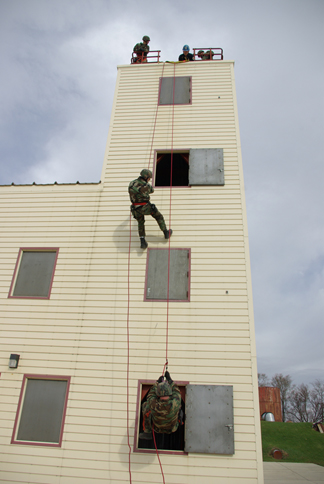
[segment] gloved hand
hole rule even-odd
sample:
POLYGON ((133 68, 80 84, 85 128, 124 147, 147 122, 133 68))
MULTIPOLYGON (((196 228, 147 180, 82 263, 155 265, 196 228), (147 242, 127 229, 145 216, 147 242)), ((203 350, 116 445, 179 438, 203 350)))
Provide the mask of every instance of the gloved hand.
POLYGON ((171 383, 174 381, 172 380, 169 372, 167 370, 165 373, 165 377, 168 382, 171 383))
POLYGON ((162 383, 164 380, 163 374, 162 376, 160 376, 157 382, 160 383, 162 383))

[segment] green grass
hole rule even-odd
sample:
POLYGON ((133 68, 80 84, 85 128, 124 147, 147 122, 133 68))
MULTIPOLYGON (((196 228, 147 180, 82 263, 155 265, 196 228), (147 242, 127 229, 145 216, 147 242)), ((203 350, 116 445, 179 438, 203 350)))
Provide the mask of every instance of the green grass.
POLYGON ((268 462, 277 462, 270 454, 271 449, 278 448, 285 454, 281 462, 313 463, 324 466, 324 435, 312 429, 312 423, 297 423, 271 422, 261 421, 263 456, 263 461, 268 462))

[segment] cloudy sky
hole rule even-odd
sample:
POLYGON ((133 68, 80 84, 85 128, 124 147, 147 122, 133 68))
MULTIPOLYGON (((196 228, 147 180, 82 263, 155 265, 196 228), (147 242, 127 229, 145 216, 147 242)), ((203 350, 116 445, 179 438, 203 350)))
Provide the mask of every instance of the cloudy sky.
POLYGON ((140 3, 131 0, 0 0, 0 184, 20 183, 91 182, 100 180, 116 77, 116 64, 129 64, 132 47, 145 34, 151 37, 151 50, 162 49, 162 60, 176 60, 185 42, 194 47, 209 45, 223 47, 225 59, 234 59, 248 216, 258 360, 258 370, 271 376, 276 373, 291 374, 295 383, 308 383, 324 376, 324 197, 323 192, 324 170, 323 158, 324 142, 324 0, 164 0, 140 3))

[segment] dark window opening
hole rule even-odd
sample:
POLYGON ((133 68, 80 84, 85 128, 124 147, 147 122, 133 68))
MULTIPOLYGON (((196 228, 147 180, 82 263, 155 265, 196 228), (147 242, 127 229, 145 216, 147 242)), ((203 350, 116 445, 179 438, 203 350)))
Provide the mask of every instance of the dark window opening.
POLYGON ((183 153, 175 152, 171 155, 171 153, 157 153, 156 168, 155 186, 171 186, 171 180, 172 182, 172 186, 188 186, 189 180, 189 153, 183 153), (172 156, 172 181, 171 178, 171 158, 172 156))
MULTIPOLYGON (((175 451, 184 451, 185 439, 184 441, 185 427, 185 386, 179 386, 180 391, 182 399, 181 404, 182 418, 178 428, 176 432, 169 434, 164 434, 154 433, 155 437, 156 445, 158 450, 175 451)), ((139 433, 143 431, 143 423, 142 404, 146 401, 148 393, 153 384, 145 384, 147 385, 142 385, 141 394, 140 422, 139 425, 139 433)), ((138 449, 146 449, 155 450, 154 440, 143 440, 138 438, 137 445, 138 449)))
POLYGON ((186 152, 175 151, 172 155, 172 164, 171 161, 171 152, 157 152, 155 174, 155 187, 172 186, 188 186, 224 186, 224 157, 222 148, 209 148, 207 149, 191 149, 186 152), (171 163, 172 165, 172 178, 171 175, 171 163))

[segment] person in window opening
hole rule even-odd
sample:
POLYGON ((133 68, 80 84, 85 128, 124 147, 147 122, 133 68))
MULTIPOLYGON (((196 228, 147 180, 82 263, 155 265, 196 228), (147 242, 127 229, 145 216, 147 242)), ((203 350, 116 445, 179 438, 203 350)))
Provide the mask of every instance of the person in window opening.
POLYGON ((154 192, 153 188, 149 183, 152 177, 152 173, 149 169, 144 169, 140 172, 140 176, 129 184, 128 190, 131 202, 131 213, 138 223, 138 231, 141 243, 140 248, 145 249, 149 246, 148 245, 145 239, 145 215, 151 215, 157 222, 161 230, 163 231, 165 239, 169 239, 172 234, 172 230, 167 230, 163 215, 160 213, 155 205, 150 203, 150 194, 154 192))
POLYGON ((194 60, 193 56, 194 55, 189 52, 190 51, 190 47, 188 45, 184 45, 183 48, 183 54, 180 55, 178 59, 180 61, 192 61, 194 60))
POLYGON ((143 431, 139 435, 139 439, 150 440, 153 438, 152 430, 157 433, 171 434, 177 430, 182 417, 181 414, 179 420, 179 415, 181 412, 181 395, 179 387, 173 382, 168 371, 166 371, 164 380, 163 374, 152 387, 147 394, 147 400, 142 404, 143 422, 143 431))
POLYGON ((150 37, 145 35, 142 39, 144 41, 136 44, 133 49, 133 52, 135 52, 137 56, 133 61, 133 63, 138 63, 147 62, 147 55, 150 50, 149 44, 150 40, 150 37))
POLYGON ((211 50, 207 50, 205 53, 203 50, 199 50, 197 54, 198 57, 202 59, 200 60, 212 60, 214 55, 214 52, 211 50))

